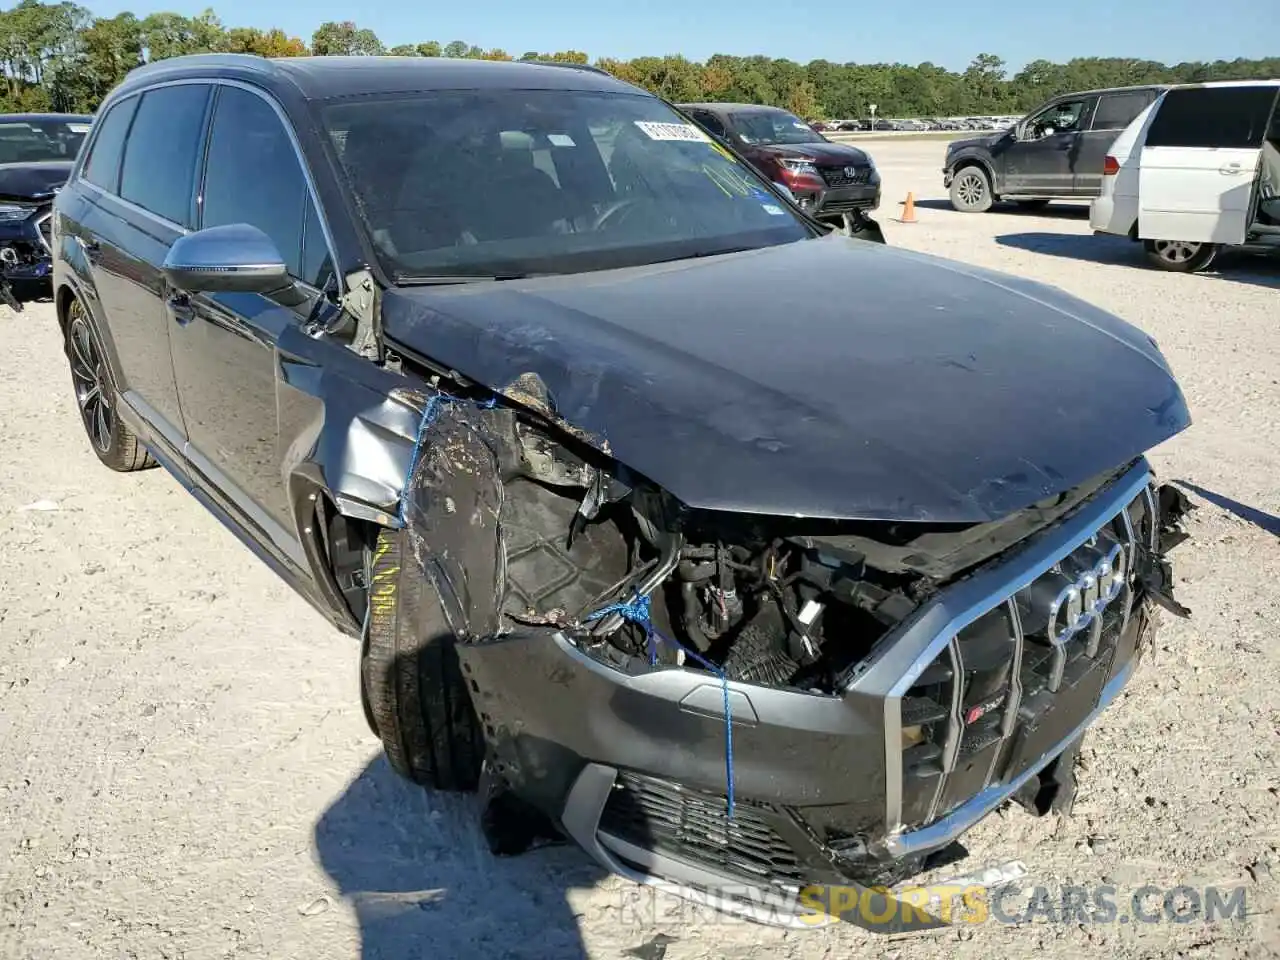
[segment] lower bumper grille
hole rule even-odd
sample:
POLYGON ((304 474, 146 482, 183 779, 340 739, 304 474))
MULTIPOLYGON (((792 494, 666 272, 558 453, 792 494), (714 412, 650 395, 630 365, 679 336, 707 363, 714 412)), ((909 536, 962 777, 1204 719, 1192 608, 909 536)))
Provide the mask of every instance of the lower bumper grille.
POLYGON ((619 774, 599 822, 599 831, 645 849, 710 870, 718 875, 758 886, 779 885, 802 886, 812 881, 810 872, 803 869, 795 850, 780 836, 762 812, 738 802, 732 820, 728 819, 726 798, 693 791, 659 779, 623 772, 619 774))

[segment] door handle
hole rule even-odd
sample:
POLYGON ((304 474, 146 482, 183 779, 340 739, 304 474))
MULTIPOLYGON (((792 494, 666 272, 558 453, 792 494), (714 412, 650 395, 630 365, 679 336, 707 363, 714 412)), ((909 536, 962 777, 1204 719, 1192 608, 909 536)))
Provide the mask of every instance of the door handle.
POLYGON ((1220 167, 1219 172, 1224 175, 1236 175, 1244 172, 1244 168, 1240 162, 1231 162, 1220 167))
POLYGON ((166 305, 174 320, 179 326, 185 326, 195 319, 195 308, 189 296, 184 293, 172 293, 167 297, 166 305))

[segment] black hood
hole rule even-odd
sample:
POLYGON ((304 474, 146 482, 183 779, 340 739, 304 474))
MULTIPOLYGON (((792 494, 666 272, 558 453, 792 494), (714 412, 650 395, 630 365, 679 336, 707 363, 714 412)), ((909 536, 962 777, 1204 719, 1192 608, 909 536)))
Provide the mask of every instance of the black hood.
POLYGON ((803 144, 754 144, 754 149, 776 157, 799 158, 814 158, 821 166, 856 165, 865 165, 870 162, 866 152, 851 145, 823 141, 803 144))
POLYGON ((602 440, 612 455, 693 507, 789 516, 959 522, 993 520, 1117 467, 1185 428, 1190 422, 1183 395, 1153 340, 1114 316, 1048 286, 915 253, 833 235, 744 253, 572 276, 389 291, 383 302, 383 327, 388 338, 494 389, 520 396, 517 380, 541 379, 562 420, 602 440), (835 276, 843 279, 839 295, 818 294, 835 276))
POLYGON ((0 164, 0 198, 12 200, 40 201, 50 199, 59 187, 66 183, 74 161, 44 161, 35 162, 0 164))
POLYGON ((990 149, 1010 134, 1008 130, 1001 130, 985 133, 979 136, 953 140, 948 143, 947 153, 955 153, 968 148, 990 149))

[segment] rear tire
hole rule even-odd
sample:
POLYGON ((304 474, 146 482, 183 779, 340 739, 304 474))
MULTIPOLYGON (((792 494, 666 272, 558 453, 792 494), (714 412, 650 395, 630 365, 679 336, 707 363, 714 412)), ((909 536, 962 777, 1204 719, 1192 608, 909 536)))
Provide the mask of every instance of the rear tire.
POLYGON ((483 733, 434 587, 414 558, 406 530, 382 530, 377 539, 370 562, 368 619, 361 659, 362 697, 369 721, 382 742, 388 761, 397 772, 416 783, 447 791, 474 791, 479 783, 485 748, 483 733))
POLYGON ((156 466, 156 462, 117 414, 121 401, 116 392, 101 341, 81 301, 73 296, 68 308, 64 349, 70 366, 77 409, 91 448, 105 466, 118 472, 131 472, 156 466))
POLYGON ((1192 273, 1204 270, 1215 260, 1220 249, 1218 244, 1160 240, 1144 240, 1144 246, 1149 262, 1159 269, 1172 272, 1192 273))
POLYGON ((988 211, 992 206, 993 198, 990 180, 985 171, 980 166, 972 165, 958 170, 953 177, 950 189, 950 197, 953 208, 960 212, 979 213, 988 211))

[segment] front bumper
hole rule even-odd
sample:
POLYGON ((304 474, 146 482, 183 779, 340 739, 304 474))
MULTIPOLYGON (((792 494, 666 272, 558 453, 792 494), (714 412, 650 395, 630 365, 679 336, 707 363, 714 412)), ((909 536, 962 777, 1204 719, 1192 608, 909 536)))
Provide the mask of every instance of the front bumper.
POLYGON ((805 211, 816 217, 837 215, 857 211, 871 211, 879 208, 881 196, 881 186, 878 178, 872 183, 835 187, 827 187, 815 190, 795 189, 793 193, 797 201, 805 211))
POLYGON ((51 284, 52 263, 49 230, 51 222, 50 212, 45 210, 36 213, 24 220, 0 222, 0 277, 17 287, 44 287, 51 284))
POLYGON ((1125 685, 1137 663, 1149 626, 1147 603, 1129 568, 1129 582, 1078 644, 1066 641, 1048 653, 1014 626, 1012 685, 1005 700, 989 711, 994 725, 969 717, 965 690, 980 674, 964 666, 966 631, 1007 609, 1017 625, 1017 598, 1112 530, 1126 530, 1132 546, 1155 542, 1159 514, 1147 465, 1141 461, 1064 521, 1027 541, 1015 554, 985 567, 938 594, 884 641, 836 696, 729 682, 735 815, 727 817, 724 690, 714 676, 674 667, 655 671, 640 663, 631 675, 602 663, 554 629, 530 629, 458 651, 501 776, 518 794, 560 821, 566 832, 606 867, 638 881, 670 884, 678 892, 752 888, 755 905, 774 897, 782 923, 797 891, 813 884, 872 884, 923 863, 1008 799, 1075 742, 1125 685), (937 757, 920 762, 920 740, 907 747, 921 698, 913 693, 947 665, 958 667, 944 712, 931 726, 937 757), (1047 693, 1031 685, 1055 666, 1059 685, 1047 693))

